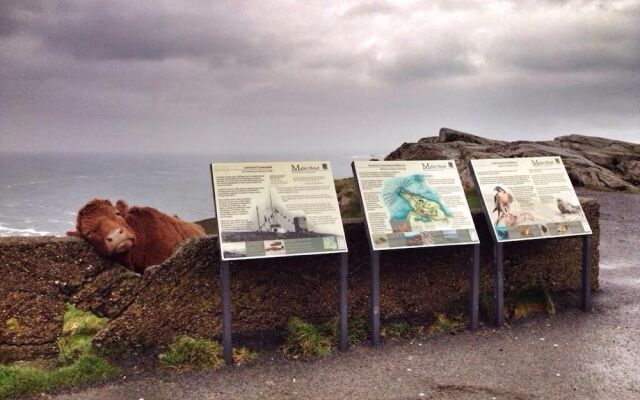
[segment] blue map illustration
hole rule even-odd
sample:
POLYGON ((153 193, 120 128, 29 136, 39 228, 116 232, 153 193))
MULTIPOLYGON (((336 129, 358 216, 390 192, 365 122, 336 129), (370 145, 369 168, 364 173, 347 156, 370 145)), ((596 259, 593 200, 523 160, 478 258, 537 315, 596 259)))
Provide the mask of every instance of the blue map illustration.
POLYGON ((390 216, 390 222, 402 220, 409 220, 423 222, 445 221, 452 216, 451 212, 442 202, 438 193, 429 186, 422 175, 415 174, 402 177, 393 177, 386 179, 383 185, 381 194, 385 206, 389 212, 390 216))

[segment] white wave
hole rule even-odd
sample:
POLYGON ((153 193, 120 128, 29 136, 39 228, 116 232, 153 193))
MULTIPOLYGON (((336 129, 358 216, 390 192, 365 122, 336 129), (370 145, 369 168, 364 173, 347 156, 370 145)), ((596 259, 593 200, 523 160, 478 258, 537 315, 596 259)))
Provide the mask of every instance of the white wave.
POLYGON ((32 228, 21 229, 17 228, 13 228, 7 227, 0 225, 0 236, 44 236, 51 235, 51 232, 43 231, 38 231, 32 228))

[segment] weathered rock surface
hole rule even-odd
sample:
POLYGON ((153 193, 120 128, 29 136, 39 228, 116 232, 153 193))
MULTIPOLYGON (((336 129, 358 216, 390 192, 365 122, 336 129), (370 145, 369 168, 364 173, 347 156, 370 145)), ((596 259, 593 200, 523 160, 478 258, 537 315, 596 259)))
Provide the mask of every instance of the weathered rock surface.
MULTIPOLYGON (((219 338, 221 325, 219 277, 219 256, 217 235, 187 240, 164 264, 149 268, 143 277, 96 255, 90 246, 77 238, 0 238, 0 362, 56 355, 56 340, 60 334, 65 303, 76 303, 78 307, 112 319, 104 330, 96 336, 95 343, 105 349, 155 348, 164 346, 180 334, 219 338)), ((315 321, 322 321, 337 316, 338 268, 336 255, 238 261, 232 264, 232 295, 233 329, 237 342, 255 345, 283 334, 288 319, 293 316, 315 321)), ((471 250, 468 246, 407 250, 381 254, 381 310, 383 318, 429 320, 435 311, 464 312, 468 294, 471 250)), ((580 288, 581 238, 568 238, 505 244, 505 290, 510 291, 539 284, 554 291, 574 290, 580 288)), ((345 227, 349 249, 349 310, 351 318, 366 317, 369 285, 369 258, 365 232, 361 219, 346 220, 345 227)), ((475 209, 473 216, 482 243, 481 290, 485 293, 492 293, 493 284, 489 233, 483 216, 475 209)), ((593 230, 593 287, 598 288, 599 205, 593 200, 582 200, 582 206, 593 230)))
MULTIPOLYGON (((166 345, 177 335, 183 334, 219 338, 221 325, 218 245, 216 235, 186 241, 172 258, 145 273, 136 299, 121 316, 109 322, 106 328, 94 339, 94 343, 107 348, 157 347, 166 345)), ((337 316, 338 268, 336 255, 263 260, 246 260, 231 265, 233 330, 236 343, 255 345, 261 340, 283 334, 288 318, 294 316, 313 321, 321 321, 337 316)), ((436 311, 464 312, 468 295, 471 248, 467 246, 397 251, 381 255, 381 312, 384 319, 406 319, 429 320, 436 311)), ((541 285, 553 291, 574 290, 580 288, 581 238, 567 238, 555 240, 540 240, 506 244, 505 290, 511 291, 533 285, 541 285)), ((349 252, 349 318, 366 317, 369 285, 369 256, 364 227, 360 220, 354 219, 345 223, 349 252)), ((493 284, 489 233, 482 215, 476 210, 473 215, 482 242, 481 289, 484 293, 492 293, 493 284)), ((583 200, 582 205, 594 232, 593 276, 594 288, 598 285, 599 206, 595 201, 583 200)))
POLYGON ((133 300, 140 277, 121 266, 98 256, 86 242, 77 238, 36 237, 30 238, 0 238, 0 363, 13 360, 56 355, 58 351, 56 341, 61 333, 63 315, 66 303, 75 303, 79 308, 91 311, 100 316, 113 317, 120 315, 133 300))
POLYGON ((640 191, 640 144, 636 144, 608 139, 578 135, 561 136, 550 141, 540 141, 536 142, 522 141, 508 142, 488 139, 442 127, 438 137, 429 137, 421 139, 415 143, 405 143, 387 156, 385 160, 455 159, 466 191, 475 190, 467 166, 467 160, 472 159, 547 156, 561 156, 574 185, 599 189, 612 190, 640 191))

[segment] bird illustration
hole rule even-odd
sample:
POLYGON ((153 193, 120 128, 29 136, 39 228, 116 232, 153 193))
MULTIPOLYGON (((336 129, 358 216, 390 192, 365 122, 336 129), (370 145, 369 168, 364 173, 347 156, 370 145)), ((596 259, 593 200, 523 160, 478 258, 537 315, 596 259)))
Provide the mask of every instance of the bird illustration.
POLYGON ((581 209, 580 206, 574 205, 560 198, 557 199, 557 204, 558 208, 562 214, 575 214, 579 213, 581 209))
POLYGON ((494 201, 495 207, 493 212, 498 212, 498 219, 504 214, 508 213, 510 206, 513 201, 513 196, 500 186, 495 186, 494 190, 496 193, 494 197, 494 201))

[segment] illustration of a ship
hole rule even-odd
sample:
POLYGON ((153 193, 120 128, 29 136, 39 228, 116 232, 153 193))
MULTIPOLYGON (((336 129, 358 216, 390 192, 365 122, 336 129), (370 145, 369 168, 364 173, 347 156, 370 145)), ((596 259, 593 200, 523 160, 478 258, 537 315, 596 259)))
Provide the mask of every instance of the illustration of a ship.
POLYGON ((294 216, 289 213, 286 208, 276 202, 272 193, 272 188, 268 189, 268 201, 266 205, 261 208, 256 205, 255 231, 235 232, 223 232, 223 240, 231 242, 288 239, 333 236, 332 234, 326 233, 315 232, 310 229, 306 217, 302 215, 294 216))

